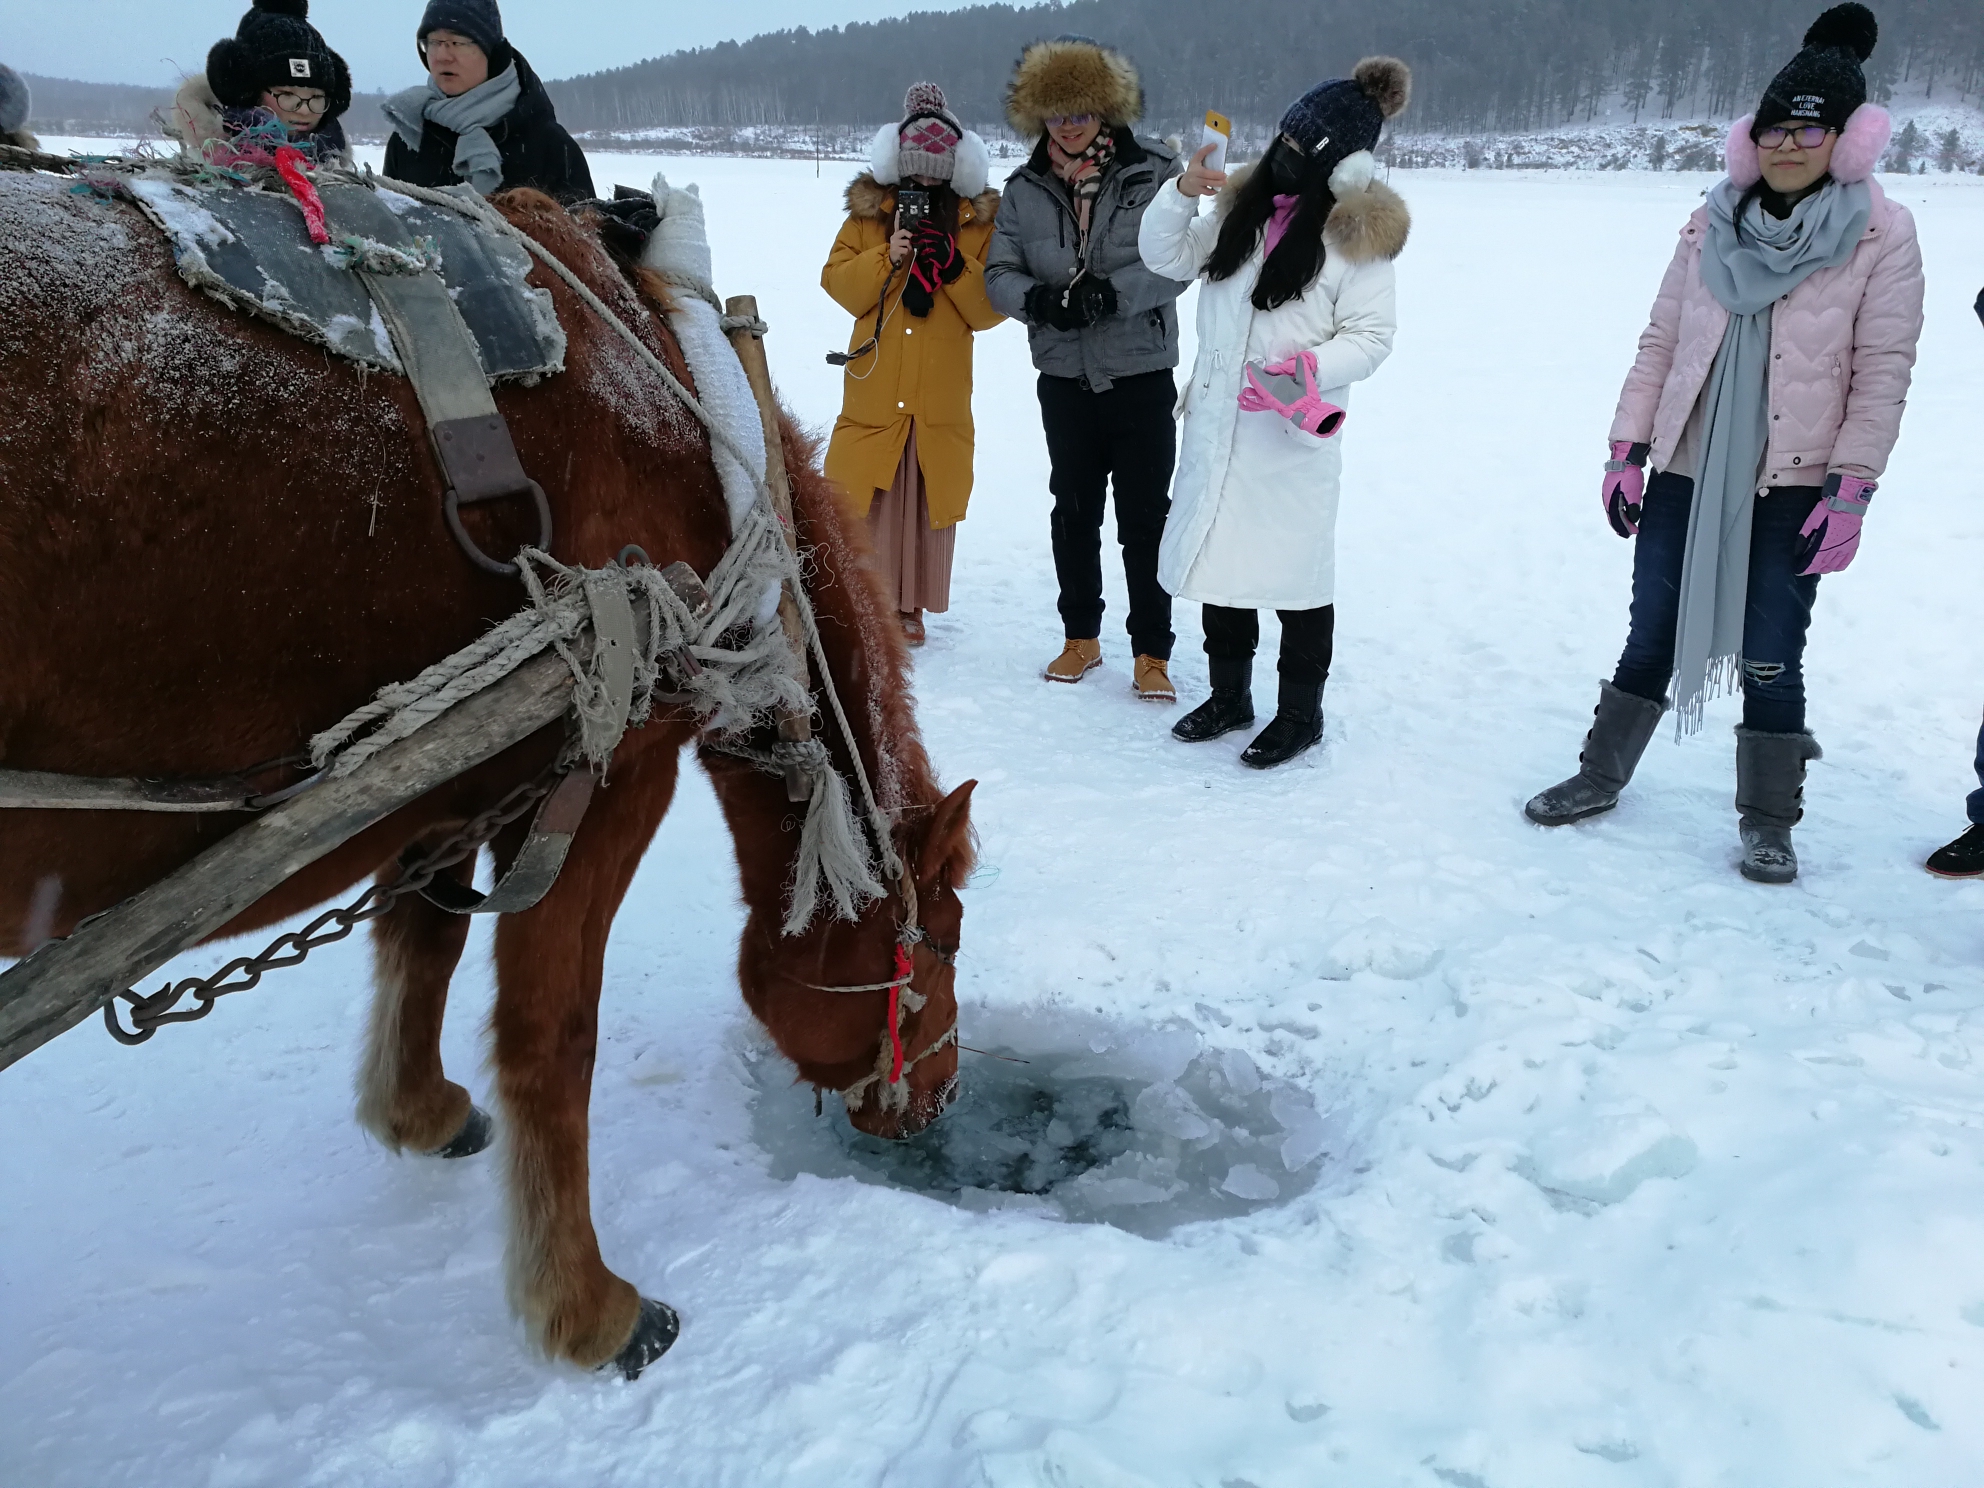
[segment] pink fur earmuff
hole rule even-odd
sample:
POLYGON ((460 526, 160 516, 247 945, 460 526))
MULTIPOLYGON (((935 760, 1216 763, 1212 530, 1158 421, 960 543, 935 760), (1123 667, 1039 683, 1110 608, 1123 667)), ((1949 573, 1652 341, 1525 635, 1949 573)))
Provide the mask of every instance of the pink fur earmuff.
MULTIPOLYGON (((1870 103, 1859 106, 1849 118, 1835 144, 1829 171, 1834 179, 1847 184, 1865 180, 1873 173, 1889 143, 1892 131, 1892 119, 1885 109, 1870 103)), ((1741 190, 1746 190, 1762 178, 1759 149, 1752 137, 1755 115, 1749 114, 1731 124, 1725 147, 1725 167, 1732 182, 1741 190)))

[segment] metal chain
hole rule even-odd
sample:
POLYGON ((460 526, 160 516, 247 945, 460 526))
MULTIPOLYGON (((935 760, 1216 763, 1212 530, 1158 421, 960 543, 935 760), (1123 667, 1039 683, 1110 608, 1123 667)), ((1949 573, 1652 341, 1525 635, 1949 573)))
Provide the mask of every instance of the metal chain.
POLYGON ((573 767, 569 745, 546 770, 518 787, 427 852, 403 864, 401 876, 391 883, 376 882, 350 904, 327 911, 298 930, 284 933, 255 956, 237 958, 208 976, 186 978, 147 996, 127 989, 117 993, 103 1008, 105 1025, 112 1036, 126 1046, 144 1043, 164 1024, 196 1021, 210 1014, 218 997, 256 987, 265 973, 301 964, 313 950, 347 938, 358 925, 388 913, 402 897, 424 890, 442 871, 470 858, 501 830, 533 808, 573 767), (131 1032, 120 1026, 116 1010, 119 999, 131 1004, 131 1032), (177 1012, 173 1010, 189 994, 197 1005, 177 1012))

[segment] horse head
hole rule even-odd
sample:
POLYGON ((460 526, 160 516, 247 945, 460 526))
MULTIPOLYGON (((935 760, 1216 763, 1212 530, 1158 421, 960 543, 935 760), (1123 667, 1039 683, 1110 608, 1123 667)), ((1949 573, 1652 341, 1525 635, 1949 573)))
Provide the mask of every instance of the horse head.
POLYGON ((905 813, 894 844, 914 885, 913 919, 906 919, 906 896, 897 887, 852 922, 822 916, 798 936, 782 935, 775 914, 755 907, 742 944, 739 973, 746 1000, 805 1082, 841 1094, 856 1129, 891 1140, 913 1136, 939 1117, 958 1092, 956 965, 963 913, 957 891, 975 862, 969 814, 974 782, 968 782, 932 806, 905 813))

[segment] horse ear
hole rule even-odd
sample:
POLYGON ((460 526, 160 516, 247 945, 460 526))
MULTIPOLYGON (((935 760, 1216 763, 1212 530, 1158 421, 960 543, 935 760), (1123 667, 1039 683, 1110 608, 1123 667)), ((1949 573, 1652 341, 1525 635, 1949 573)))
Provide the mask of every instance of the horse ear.
POLYGON ((970 820, 970 803, 978 781, 971 780, 958 787, 935 806, 918 864, 918 878, 922 886, 931 887, 940 882, 954 889, 962 885, 975 866, 976 852, 970 820))

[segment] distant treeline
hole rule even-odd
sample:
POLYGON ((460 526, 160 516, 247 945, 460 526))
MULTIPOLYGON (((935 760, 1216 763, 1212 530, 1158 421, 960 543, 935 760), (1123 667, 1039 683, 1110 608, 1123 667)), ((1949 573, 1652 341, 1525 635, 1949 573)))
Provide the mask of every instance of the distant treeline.
MULTIPOLYGON (((1575 122, 1619 101, 1642 118, 1737 114, 1749 108, 1821 7, 1818 0, 1308 0, 1074 0, 1066 5, 991 5, 815 31, 801 28, 672 55, 549 85, 562 119, 576 131, 612 131, 658 126, 800 126, 892 119, 908 82, 928 77, 940 83, 968 123, 997 127, 1004 85, 1020 48, 1029 40, 1066 33, 1092 36, 1128 52, 1141 67, 1152 124, 1170 130, 1214 106, 1259 129, 1269 125, 1287 102, 1320 78, 1345 75, 1360 56, 1381 52, 1400 55, 1415 69, 1415 100, 1399 127, 1416 132, 1527 131, 1575 122)), ((1877 98, 1901 86, 1957 101, 1984 92, 1984 31, 1978 0, 1892 0, 1875 4, 1883 36, 1868 69, 1877 98)))

